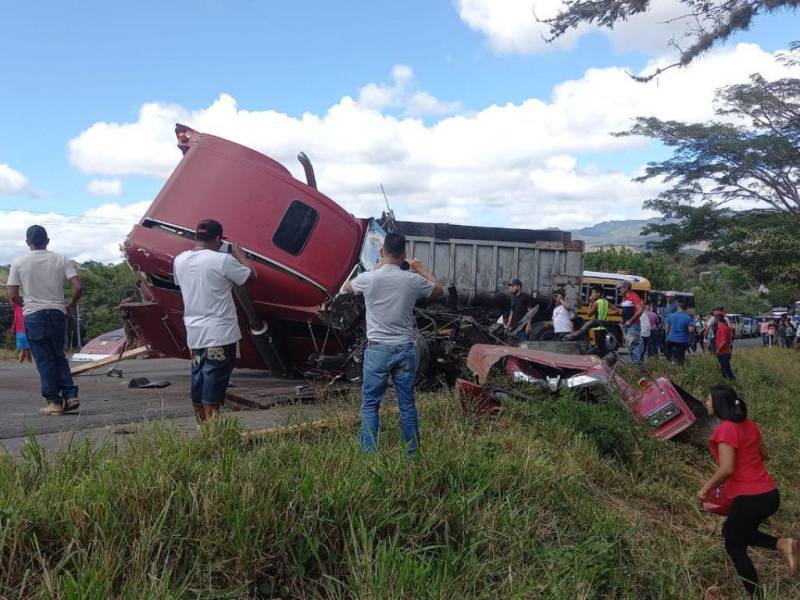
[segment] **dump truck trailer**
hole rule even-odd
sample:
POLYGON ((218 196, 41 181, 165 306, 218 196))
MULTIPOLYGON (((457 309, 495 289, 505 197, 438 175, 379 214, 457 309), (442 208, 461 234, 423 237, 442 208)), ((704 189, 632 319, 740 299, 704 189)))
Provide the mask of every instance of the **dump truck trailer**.
POLYGON ((458 295, 459 300, 469 304, 492 302, 498 295, 504 293, 510 280, 517 278, 522 282, 523 291, 548 298, 557 290, 563 291, 567 300, 577 305, 580 293, 584 248, 583 242, 572 240, 571 233, 555 230, 536 230, 429 223, 405 222, 397 222, 397 230, 406 236, 407 255, 420 260, 430 268, 436 277, 458 295))
POLYGON ((257 272, 256 280, 235 291, 242 330, 238 366, 291 374, 318 372, 331 375, 359 373, 364 341, 363 301, 340 293, 347 280, 375 267, 387 228, 396 228, 407 236, 409 256, 423 260, 449 290, 440 305, 419 307, 420 336, 418 341, 420 362, 437 363, 443 352, 453 361, 455 348, 465 344, 497 342, 488 327, 502 310, 506 281, 519 277, 527 291, 548 295, 556 288, 564 288, 568 298, 578 300, 584 246, 567 232, 524 230, 428 223, 395 222, 391 219, 356 218, 317 189, 313 168, 302 152, 298 157, 306 173, 306 182, 295 179, 281 163, 243 146, 178 124, 176 134, 183 157, 140 222, 133 229, 123 245, 127 261, 141 276, 140 299, 120 305, 127 322, 152 349, 168 356, 188 357, 180 291, 173 278, 173 258, 194 245, 194 226, 202 219, 213 218, 223 223, 226 242, 240 244, 257 272))

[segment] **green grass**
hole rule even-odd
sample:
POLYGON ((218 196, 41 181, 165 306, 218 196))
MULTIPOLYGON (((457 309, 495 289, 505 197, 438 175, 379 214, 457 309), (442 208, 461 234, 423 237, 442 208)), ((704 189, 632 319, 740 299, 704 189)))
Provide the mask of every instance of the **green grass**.
MULTIPOLYGON (((705 449, 652 440, 612 403, 586 405, 564 398, 534 405, 512 405, 494 421, 472 422, 464 418, 449 395, 428 395, 420 400, 424 451, 413 461, 402 452, 395 413, 387 414, 379 455, 363 457, 352 426, 280 436, 245 445, 234 422, 225 419, 195 438, 162 428, 135 436, 124 450, 76 444, 69 453, 47 458, 32 442, 22 463, 0 458, 0 598, 144 598, 700 598, 708 587, 721 587, 721 597, 734 598, 739 590, 719 539, 720 518, 698 511, 694 494, 713 467, 705 449)), ((762 427, 773 454, 770 468, 781 486, 783 506, 769 529, 788 532, 800 515, 800 489, 796 461, 800 424, 795 405, 800 378, 796 353, 756 350, 739 353, 733 360, 753 417, 762 427)), ((754 552, 762 579, 775 599, 800 597, 800 584, 787 578, 785 567, 769 554, 754 552)), ((718 379, 713 362, 702 358, 692 362, 677 379, 696 394, 718 379)))
POLYGON ((0 361, 17 360, 19 355, 18 351, 11 349, 0 347, 0 361))

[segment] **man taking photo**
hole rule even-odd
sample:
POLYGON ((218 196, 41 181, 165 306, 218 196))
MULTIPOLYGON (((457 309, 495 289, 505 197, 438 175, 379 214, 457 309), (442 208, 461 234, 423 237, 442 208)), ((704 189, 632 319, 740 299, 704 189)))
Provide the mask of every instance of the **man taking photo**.
POLYGON ((414 328, 413 309, 417 300, 424 298, 435 298, 443 296, 443 287, 419 260, 407 260, 408 270, 402 268, 406 262, 405 237, 397 233, 388 233, 385 238, 381 252, 381 260, 373 270, 361 274, 345 285, 345 292, 363 294, 366 306, 367 346, 364 357, 363 374, 360 441, 362 449, 368 453, 375 453, 379 429, 379 410, 390 375, 394 385, 398 404, 401 429, 409 454, 415 453, 418 446, 419 432, 414 390, 417 364, 414 342, 414 328))
POLYGON ((205 219, 196 226, 196 247, 178 254, 174 261, 174 280, 181 290, 184 306, 183 318, 187 335, 187 343, 192 355, 191 399, 198 422, 202 422, 218 414, 224 399, 236 358, 236 346, 241 337, 236 310, 232 294, 232 287, 242 285, 256 277, 255 271, 249 264, 241 248, 233 243, 230 254, 221 251, 223 231, 222 224, 212 219, 205 219))
POLYGON ((23 304, 20 292, 21 286, 25 295, 23 312, 28 341, 40 376, 41 392, 48 404, 38 412, 47 415, 59 415, 79 408, 78 387, 74 385, 69 364, 64 352, 67 311, 74 312, 82 291, 82 284, 74 265, 67 258, 47 250, 49 239, 44 226, 32 225, 26 231, 26 242, 31 252, 12 261, 7 283, 8 296, 11 303, 17 305, 23 304), (64 301, 64 280, 70 281, 71 293, 69 304, 64 301))

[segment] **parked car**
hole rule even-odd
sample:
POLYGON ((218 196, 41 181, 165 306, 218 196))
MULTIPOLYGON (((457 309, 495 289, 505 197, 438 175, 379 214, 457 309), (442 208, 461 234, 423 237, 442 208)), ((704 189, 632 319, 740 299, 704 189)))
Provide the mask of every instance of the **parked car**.
POLYGON ((743 316, 738 313, 727 313, 726 316, 729 323, 734 332, 734 338, 740 338, 744 337, 743 332, 743 316))
POLYGON ((80 349, 80 351, 72 355, 71 360, 75 362, 83 362, 96 361, 120 354, 125 350, 126 338, 124 329, 117 329, 100 335, 92 339, 80 349))
POLYGON ((757 334, 755 318, 751 317, 742 317, 742 322, 741 329, 742 327, 741 337, 751 338, 757 334))

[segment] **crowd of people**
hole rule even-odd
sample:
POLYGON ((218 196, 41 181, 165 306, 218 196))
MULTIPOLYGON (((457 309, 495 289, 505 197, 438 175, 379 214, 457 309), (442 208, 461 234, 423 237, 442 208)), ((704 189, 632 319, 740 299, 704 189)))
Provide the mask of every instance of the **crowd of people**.
POLYGON ((767 347, 800 348, 800 327, 796 327, 788 315, 784 315, 778 318, 767 318, 762 321, 759 326, 759 330, 762 340, 762 346, 767 347))
MULTIPOLYGON (((725 307, 719 306, 705 316, 677 301, 673 293, 667 293, 665 302, 661 305, 644 301, 628 282, 624 281, 619 286, 619 305, 612 304, 604 295, 602 286, 597 285, 590 287, 586 316, 596 322, 592 328, 594 342, 601 354, 605 354, 609 316, 619 316, 624 337, 633 363, 642 366, 647 358, 663 357, 680 365, 684 364, 687 354, 712 354, 716 356, 723 378, 734 380, 735 376, 731 367, 731 358, 735 335, 734 328, 727 317, 725 307)), ((502 320, 507 334, 525 342, 533 337, 536 321, 545 319, 554 339, 559 340, 574 335, 575 307, 567 301, 563 290, 557 290, 551 299, 540 299, 524 292, 519 278, 509 281, 510 304, 502 320)), ((782 332, 789 331, 785 325, 782 332)))
POLYGON ((698 310, 687 308, 683 303, 676 301, 674 294, 667 292, 665 304, 658 306, 651 302, 646 305, 644 312, 650 325, 650 334, 644 341, 647 356, 653 358, 661 356, 680 365, 684 364, 687 354, 712 354, 716 356, 723 377, 732 380, 736 379, 731 367, 731 359, 735 334, 732 323, 728 320, 725 306, 718 306, 704 316, 698 310))

